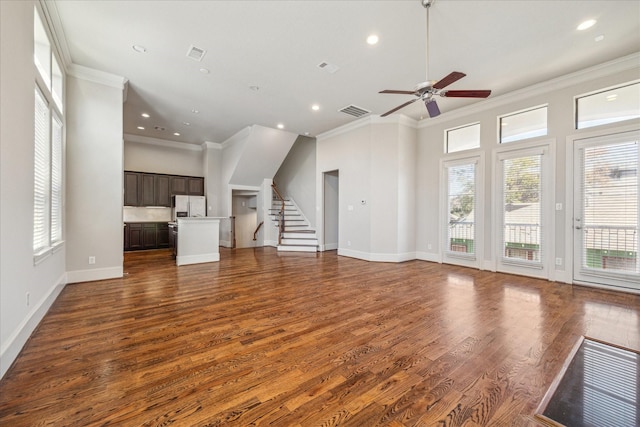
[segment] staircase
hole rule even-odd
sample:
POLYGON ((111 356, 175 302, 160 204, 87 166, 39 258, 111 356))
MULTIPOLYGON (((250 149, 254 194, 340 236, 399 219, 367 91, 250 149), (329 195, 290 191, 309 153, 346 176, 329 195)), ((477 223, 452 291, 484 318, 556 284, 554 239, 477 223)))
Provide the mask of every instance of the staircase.
MULTIPOLYGON (((308 221, 300 211, 294 201, 285 199, 285 209, 284 213, 285 223, 285 228, 280 240, 280 243, 277 248, 278 251, 299 252, 317 252, 318 248, 318 242, 315 230, 311 229, 308 221)), ((271 208, 269 212, 273 225, 278 228, 278 221, 279 213, 283 203, 279 200, 273 200, 271 208)))

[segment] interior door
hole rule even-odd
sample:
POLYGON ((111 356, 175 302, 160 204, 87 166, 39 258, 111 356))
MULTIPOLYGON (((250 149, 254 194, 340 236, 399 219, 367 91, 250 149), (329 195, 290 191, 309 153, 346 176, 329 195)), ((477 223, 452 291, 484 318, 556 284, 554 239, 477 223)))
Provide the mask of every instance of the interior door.
POLYGON ((574 146, 575 177, 574 182, 574 281, 640 290, 640 261, 638 257, 640 218, 638 214, 640 178, 638 172, 640 153, 639 142, 640 132, 634 131, 594 138, 578 140, 574 146))

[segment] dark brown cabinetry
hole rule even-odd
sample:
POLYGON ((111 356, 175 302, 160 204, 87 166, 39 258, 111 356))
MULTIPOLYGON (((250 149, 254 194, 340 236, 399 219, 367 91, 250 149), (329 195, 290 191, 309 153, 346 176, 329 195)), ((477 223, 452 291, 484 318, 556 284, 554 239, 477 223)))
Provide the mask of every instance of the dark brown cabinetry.
POLYGON ((124 202, 125 206, 139 206, 139 202, 141 195, 142 191, 141 174, 134 172, 124 172, 124 202))
POLYGON ((150 249, 168 248, 170 246, 169 241, 169 232, 168 223, 164 222, 137 223, 131 222, 125 224, 124 231, 124 250, 127 251, 150 249))
POLYGON ((204 178, 198 177, 180 176, 148 173, 129 171, 125 171, 124 176, 124 202, 125 206, 158 206, 171 207, 171 195, 204 195, 204 178))

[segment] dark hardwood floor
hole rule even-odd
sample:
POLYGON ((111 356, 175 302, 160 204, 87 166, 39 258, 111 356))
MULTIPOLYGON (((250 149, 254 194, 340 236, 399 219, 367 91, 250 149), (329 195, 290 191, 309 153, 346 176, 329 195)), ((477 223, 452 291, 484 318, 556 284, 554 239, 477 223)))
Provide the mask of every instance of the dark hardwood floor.
POLYGON ((584 335, 636 350, 640 349, 640 296, 589 289, 522 277, 417 261, 401 263, 373 263, 337 256, 334 251, 316 255, 278 255, 274 248, 222 250, 220 263, 176 267, 167 250, 125 253, 126 278, 67 285, 6 376, 0 382, 0 426, 58 425, 63 426, 121 425, 128 426, 214 426, 218 425, 335 426, 518 426, 537 425, 532 415, 578 338, 584 335))

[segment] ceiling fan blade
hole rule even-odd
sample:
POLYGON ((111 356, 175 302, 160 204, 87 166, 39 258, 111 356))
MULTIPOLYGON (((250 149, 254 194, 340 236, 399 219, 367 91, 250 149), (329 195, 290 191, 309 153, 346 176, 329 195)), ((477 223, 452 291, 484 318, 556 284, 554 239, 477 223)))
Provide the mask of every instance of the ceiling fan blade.
POLYGON ((478 98, 487 98, 491 94, 491 90, 446 90, 448 91, 441 92, 439 96, 448 97, 457 97, 478 98))
POLYGON ((427 100, 425 103, 429 116, 429 117, 433 118, 439 116, 441 113, 437 104, 435 100, 431 99, 432 100, 427 100))
POLYGON ((381 117, 385 117, 393 113, 398 110, 399 110, 412 103, 416 101, 421 98, 416 98, 398 106, 391 110, 381 115, 381 117))
POLYGON ((407 94, 411 95, 415 94, 415 91, 397 90, 383 90, 378 93, 385 94, 407 94))
POLYGON ((454 71, 448 75, 443 78, 434 84, 433 87, 435 89, 442 89, 447 86, 466 76, 466 74, 460 72, 454 71))

